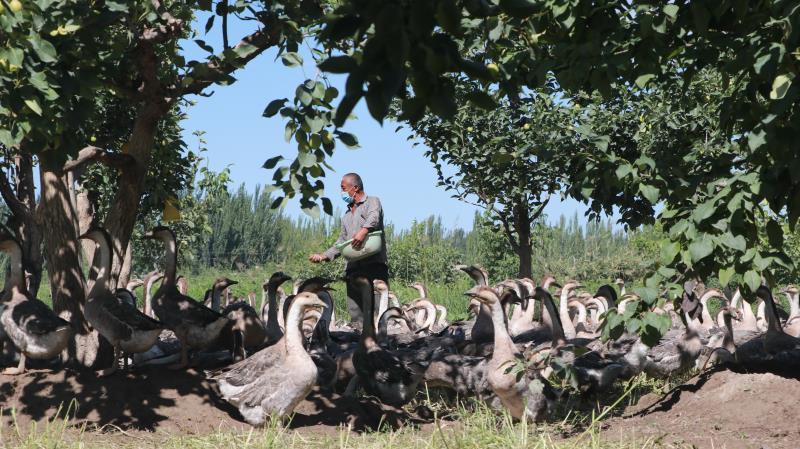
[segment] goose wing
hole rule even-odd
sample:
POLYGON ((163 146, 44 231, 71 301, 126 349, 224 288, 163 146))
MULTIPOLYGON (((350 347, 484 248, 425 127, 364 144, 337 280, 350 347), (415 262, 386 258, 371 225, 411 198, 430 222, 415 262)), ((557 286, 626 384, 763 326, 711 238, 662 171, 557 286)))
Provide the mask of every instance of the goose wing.
POLYGON ((31 334, 38 335, 42 335, 50 333, 65 327, 69 326, 69 323, 61 318, 43 302, 35 298, 28 298, 15 305, 11 311, 12 320, 22 329, 31 334))
POLYGON ((280 341, 276 344, 263 349, 257 352, 250 357, 225 368, 210 373, 211 378, 218 381, 224 381, 233 386, 243 386, 252 383, 261 376, 265 372, 271 368, 279 365, 285 360, 287 355, 284 344, 280 341))

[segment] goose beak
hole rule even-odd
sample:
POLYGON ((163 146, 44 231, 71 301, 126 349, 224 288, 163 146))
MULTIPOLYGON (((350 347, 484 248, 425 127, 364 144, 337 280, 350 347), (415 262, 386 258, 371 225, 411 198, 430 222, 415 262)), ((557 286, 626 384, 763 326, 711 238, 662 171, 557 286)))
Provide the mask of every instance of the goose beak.
POLYGON ((550 287, 564 288, 563 287, 560 283, 556 282, 551 282, 550 285, 550 287))

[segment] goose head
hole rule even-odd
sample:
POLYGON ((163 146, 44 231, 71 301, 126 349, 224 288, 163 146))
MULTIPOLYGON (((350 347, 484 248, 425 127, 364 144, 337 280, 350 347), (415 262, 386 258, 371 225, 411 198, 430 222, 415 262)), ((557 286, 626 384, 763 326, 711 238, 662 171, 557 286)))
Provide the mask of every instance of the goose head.
POLYGON ((495 291, 492 288, 480 286, 466 292, 465 295, 471 298, 476 300, 480 303, 488 306, 491 308, 494 304, 499 303, 500 299, 495 291))
POLYGON ((225 277, 221 277, 216 280, 213 285, 213 289, 214 289, 218 291, 222 291, 232 285, 234 285, 238 284, 238 281, 235 281, 225 277))
POLYGON ((168 227, 164 226, 157 226, 152 229, 144 234, 144 238, 151 239, 157 239, 165 242, 170 241, 175 241, 176 237, 174 231, 168 227))
POLYGON ((562 290, 570 291, 574 290, 578 288, 582 288, 583 286, 581 283, 575 280, 569 280, 563 285, 562 290))
POLYGON ((309 309, 324 309, 326 305, 316 294, 309 292, 301 292, 294 296, 289 309, 291 315, 292 314, 297 313, 301 319, 307 318, 317 318, 322 315, 315 313, 308 313, 309 309))
POLYGON ((100 245, 105 245, 105 248, 111 248, 111 237, 105 229, 98 227, 92 227, 83 234, 79 236, 79 239, 91 240, 95 242, 100 245))
POLYGON ((267 290, 271 284, 276 287, 287 281, 292 279, 290 276, 282 272, 274 272, 270 277, 266 283, 262 284, 262 289, 267 290))
POLYGON ((373 281, 373 289, 380 294, 388 294, 389 287, 388 286, 383 280, 377 279, 373 281))
POLYGON ((780 291, 783 293, 787 293, 791 295, 797 295, 800 291, 797 286, 793 284, 789 284, 780 291))
MULTIPOLYGON (((546 275, 543 280, 542 283, 542 288, 548 291, 550 287, 558 287, 560 288, 561 286, 552 275, 546 275)), ((535 288, 533 293, 531 294, 535 294, 535 288)))
POLYGON ((488 286, 488 272, 480 266, 474 265, 456 265, 455 268, 464 272, 470 276, 475 282, 479 286, 488 286))
POLYGON ((315 276, 304 281, 295 283, 295 288, 297 289, 297 293, 304 292, 316 293, 320 292, 324 290, 328 291, 332 291, 334 290, 326 285, 334 281, 328 278, 315 276))
POLYGON ((621 278, 617 278, 614 280, 614 284, 620 288, 625 285, 625 281, 621 278))
POLYGON ((129 281, 126 286, 126 289, 132 292, 133 291, 137 288, 142 287, 140 286, 144 285, 144 280, 137 278, 136 278, 129 280, 129 281))

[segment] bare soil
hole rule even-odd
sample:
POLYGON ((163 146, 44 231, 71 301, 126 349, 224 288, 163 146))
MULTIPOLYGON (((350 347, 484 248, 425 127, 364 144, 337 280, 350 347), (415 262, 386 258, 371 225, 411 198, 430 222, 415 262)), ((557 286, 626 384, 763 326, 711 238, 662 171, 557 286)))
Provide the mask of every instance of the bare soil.
MULTIPOLYGON (((88 429, 112 432, 118 428, 129 434, 151 435, 155 432, 176 435, 202 435, 222 427, 231 431, 250 429, 236 410, 220 398, 213 385, 206 380, 204 373, 192 370, 175 372, 157 368, 118 373, 100 380, 92 372, 33 370, 21 376, 0 376, 0 406, 4 409, 0 427, 12 424, 8 409, 15 408, 17 424, 25 428, 32 423, 53 419, 61 405, 62 411, 72 403, 72 426, 86 425, 88 429)), ((800 447, 800 431, 795 410, 800 402, 800 383, 797 379, 780 377, 773 374, 736 373, 724 370, 705 373, 674 389, 665 396, 648 395, 626 409, 622 415, 604 420, 601 437, 608 440, 628 441, 649 439, 664 447, 753 448, 768 447, 774 449, 800 447)), ((352 399, 315 392, 297 408, 291 427, 308 434, 336 435, 342 425, 360 431, 389 427, 418 426, 424 432, 432 431, 431 418, 426 408, 412 413, 386 406, 368 398, 352 399)))
MULTIPOLYGON (((221 427, 232 431, 250 429, 236 409, 221 399, 212 382, 208 381, 204 373, 195 370, 171 371, 162 367, 128 372, 118 372, 106 378, 99 378, 91 372, 66 370, 57 371, 31 370, 20 376, 0 375, 0 407, 4 410, 0 425, 7 426, 12 424, 12 418, 8 411, 15 408, 17 425, 25 429, 33 422, 41 423, 64 415, 68 406, 72 425, 77 427, 85 425, 88 429, 122 429, 129 433, 139 431, 186 435, 204 434, 221 427)), ((316 432, 337 432, 340 425, 359 431, 423 423, 423 419, 399 409, 384 405, 368 398, 352 399, 333 394, 324 396, 315 391, 296 409, 296 413, 290 424, 291 428, 309 428, 316 432)))
POLYGON ((707 372, 674 389, 665 396, 651 395, 645 396, 635 405, 628 408, 622 416, 610 419, 603 424, 603 436, 610 439, 627 440, 634 436, 638 440, 649 438, 665 447, 742 448, 800 448, 800 427, 797 420, 797 406, 800 402, 800 381, 795 378, 787 378, 768 373, 738 373, 726 370, 707 372))

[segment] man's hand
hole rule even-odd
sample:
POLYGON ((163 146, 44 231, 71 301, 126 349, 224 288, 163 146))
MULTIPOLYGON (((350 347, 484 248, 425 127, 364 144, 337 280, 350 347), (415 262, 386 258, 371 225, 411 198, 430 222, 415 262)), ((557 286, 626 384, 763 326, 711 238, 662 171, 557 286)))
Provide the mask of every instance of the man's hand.
POLYGON ((352 243, 352 247, 357 250, 361 249, 363 245, 369 231, 368 228, 362 228, 354 235, 352 243))
POLYGON ((314 263, 319 263, 328 260, 327 256, 326 256, 322 254, 313 254, 309 256, 308 260, 314 263))

